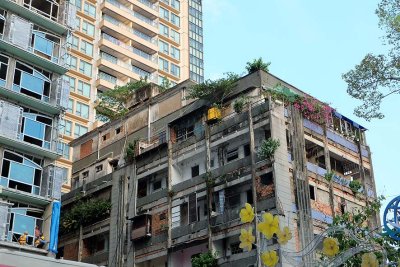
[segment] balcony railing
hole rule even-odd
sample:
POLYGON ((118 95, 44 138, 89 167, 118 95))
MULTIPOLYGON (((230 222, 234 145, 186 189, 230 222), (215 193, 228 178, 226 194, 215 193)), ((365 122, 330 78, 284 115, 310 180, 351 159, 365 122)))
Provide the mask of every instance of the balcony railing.
POLYGON ((143 58, 153 62, 155 63, 157 60, 157 59, 156 55, 151 55, 137 48, 127 45, 119 40, 105 33, 102 34, 103 39, 104 39, 113 43, 129 51, 138 55, 143 58))
POLYGON ((128 13, 146 23, 152 26, 157 27, 158 27, 158 24, 156 20, 153 20, 143 15, 128 8, 117 1, 113 0, 105 0, 105 2, 107 2, 115 6, 128 13))
POLYGON ((103 72, 99 72, 98 77, 99 78, 107 81, 113 84, 117 84, 117 78, 108 74, 103 72))
POLYGON ((116 19, 108 15, 103 15, 103 19, 135 35, 140 38, 153 44, 157 44, 157 38, 154 37, 154 38, 136 29, 134 29, 122 23, 116 19))
POLYGON ((153 9, 158 11, 158 6, 155 4, 147 0, 139 0, 139 2, 153 9))

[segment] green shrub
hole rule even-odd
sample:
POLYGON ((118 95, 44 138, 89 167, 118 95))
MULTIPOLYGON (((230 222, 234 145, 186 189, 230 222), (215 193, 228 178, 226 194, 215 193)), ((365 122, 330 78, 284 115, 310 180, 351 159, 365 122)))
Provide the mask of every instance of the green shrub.
POLYGON ((279 140, 268 138, 268 139, 263 141, 258 151, 259 158, 260 157, 261 157, 265 159, 271 159, 276 151, 280 145, 280 144, 279 140))
POLYGON ((349 185, 350 188, 354 194, 358 193, 359 191, 362 187, 361 183, 359 181, 355 180, 354 180, 350 182, 349 185))
POLYGON ((202 253, 197 256, 192 258, 191 263, 192 261, 192 267, 216 267, 218 266, 217 259, 217 252, 213 252, 209 251, 208 252, 202 253))

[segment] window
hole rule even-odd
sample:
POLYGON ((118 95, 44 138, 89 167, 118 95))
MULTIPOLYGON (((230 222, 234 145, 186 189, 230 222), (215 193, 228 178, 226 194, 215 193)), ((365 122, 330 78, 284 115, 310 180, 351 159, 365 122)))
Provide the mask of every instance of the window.
POLYGON ((250 148, 250 144, 247 144, 243 146, 244 151, 244 155, 245 157, 250 156, 250 151, 251 153, 250 148))
POLYGON ((38 226, 40 231, 42 229, 43 219, 41 219, 43 213, 38 211, 38 209, 29 207, 28 205, 20 206, 17 204, 12 208, 10 210, 10 222, 8 235, 10 239, 10 241, 14 242, 18 240, 21 235, 25 232, 29 233, 26 240, 28 245, 34 245, 35 231, 35 227, 38 226))
POLYGON ((72 77, 68 76, 66 76, 65 74, 64 79, 69 82, 70 87, 70 91, 75 91, 75 85, 76 79, 72 77))
POLYGON ((172 23, 177 26, 179 27, 180 25, 180 17, 176 15, 173 13, 171 15, 171 23, 172 23))
POLYGON ((191 167, 191 170, 192 178, 198 176, 199 176, 199 165, 194 165, 196 166, 191 167))
POLYGON ((177 48, 173 46, 171 46, 171 56, 176 59, 179 60, 180 60, 180 50, 177 48))
POLYGON ((69 98, 67 111, 71 113, 73 113, 73 105, 74 101, 70 98, 69 98))
POLYGON ((94 18, 96 17, 96 10, 95 6, 85 2, 84 7, 84 12, 85 14, 90 16, 94 18))
POLYGON ((180 34, 176 31, 171 29, 171 33, 170 38, 177 43, 180 43, 180 34))
POLYGON ((176 0, 171 0, 171 6, 177 10, 180 10, 180 1, 176 0))
POLYGON ((40 194, 40 190, 42 174, 42 167, 37 163, 42 163, 42 161, 36 162, 20 154, 13 152, 5 150, 3 156, 1 171, 0 184, 5 187, 15 189, 33 194, 38 195, 40 194))
POLYGON ((71 35, 68 40, 68 43, 72 46, 70 47, 76 50, 78 50, 79 42, 79 38, 75 36, 71 35))
POLYGON ((68 65, 70 69, 74 69, 75 71, 77 68, 77 58, 71 55, 68 55, 68 65))
POLYGON ((52 129, 52 124, 53 122, 51 118, 46 116, 32 113, 24 113, 23 116, 21 134, 22 140, 31 144, 39 146, 48 149, 50 149, 52 129))
POLYGON ((316 200, 315 191, 315 187, 311 185, 309 185, 310 197, 311 200, 316 200))
POLYGON ((240 242, 236 242, 238 243, 231 243, 230 246, 231 253, 232 255, 242 253, 243 251, 244 250, 240 248, 240 242))
POLYGON ((83 60, 80 60, 80 64, 79 71, 80 72, 85 75, 91 77, 92 75, 92 65, 89 63, 83 60))
POLYGON ((154 182, 152 183, 153 189, 152 187, 153 192, 158 190, 161 189, 162 185, 162 181, 160 180, 154 182))
POLYGON ((86 171, 82 173, 82 178, 84 179, 88 177, 89 175, 89 171, 86 171))
POLYGON ((63 173, 63 178, 62 183, 64 184, 68 184, 68 175, 69 171, 68 168, 62 167, 60 167, 63 173))
POLYGON ((90 97, 90 84, 86 83, 82 81, 78 81, 78 85, 77 92, 82 95, 88 97, 90 97))
POLYGON ((81 10, 82 6, 82 0, 70 0, 70 3, 76 6, 78 10, 81 10))
POLYGON ((110 134, 108 133, 102 136, 102 141, 105 141, 109 138, 110 134))
POLYGON ((93 56, 93 45, 86 41, 82 40, 80 48, 80 51, 87 55, 92 56, 93 56))
POLYGON ((159 33, 167 37, 169 36, 169 28, 166 26, 160 23, 159 26, 159 33))
POLYGON ((70 155, 70 146, 67 144, 63 142, 59 142, 57 145, 57 150, 58 154, 61 154, 63 158, 68 159, 69 161, 70 155))
POLYGON ((0 35, 3 35, 4 34, 5 26, 7 14, 8 13, 4 10, 0 10, 0 35))
POLYGON ((94 37, 94 33, 95 29, 94 25, 93 25, 88 22, 84 20, 82 24, 82 32, 92 37, 94 37))
POLYGON ((159 58, 159 69, 160 69, 166 72, 169 72, 169 65, 168 61, 160 57, 159 58))
POLYGON ((74 137, 76 138, 81 136, 85 134, 86 132, 87 134, 88 128, 84 126, 77 123, 75 123, 74 133, 74 137))
POLYGON ((168 21, 169 21, 169 11, 161 7, 159 9, 160 17, 168 21))
POLYGON ((163 212, 159 214, 159 220, 165 220, 166 218, 166 212, 163 212))
POLYGON ((119 127, 115 129, 115 133, 116 135, 120 133, 121 133, 122 127, 119 127))
POLYGON ((0 55, 0 86, 5 86, 7 76, 8 64, 8 57, 6 57, 2 55, 0 55))
POLYGON ((264 174, 260 176, 261 180, 261 184, 266 186, 274 184, 273 183, 273 172, 269 172, 269 173, 264 174))
POLYGON ((103 170, 103 164, 99 165, 98 164, 95 168, 96 173, 97 173, 103 170))
POLYGON ((67 135, 67 136, 71 136, 72 134, 72 122, 67 120, 60 120, 59 127, 60 134, 67 135))
POLYGON ((229 162, 233 160, 238 159, 238 148, 236 148, 234 149, 228 150, 226 154, 227 163, 228 162, 229 162))
POLYGON ((75 114, 84 118, 87 119, 89 118, 89 106, 85 104, 78 102, 76 102, 76 105, 75 114))
POLYGON ((171 74, 177 77, 181 76, 180 75, 180 67, 172 63, 171 64, 171 74))
POLYGON ((30 66, 26 64, 20 62, 16 62, 13 81, 13 90, 37 99, 47 102, 50 100, 51 74, 45 71, 35 67, 30 66))
POLYGON ((166 42, 159 40, 159 46, 160 52, 167 54, 169 54, 169 46, 166 42))

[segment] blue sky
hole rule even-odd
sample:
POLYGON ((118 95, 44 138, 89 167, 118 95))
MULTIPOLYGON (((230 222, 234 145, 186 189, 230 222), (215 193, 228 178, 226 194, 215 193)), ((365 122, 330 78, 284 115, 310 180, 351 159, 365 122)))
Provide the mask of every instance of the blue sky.
POLYGON ((400 194, 399 182, 400 176, 397 172, 396 165, 399 147, 398 134, 400 130, 400 100, 400 96, 396 95, 384 101, 382 109, 386 117, 381 120, 375 120, 368 122, 353 115, 353 109, 360 103, 346 94, 346 85, 340 76, 360 62, 366 53, 383 53, 388 48, 381 44, 383 33, 378 27, 378 20, 374 12, 379 1, 373 0, 341 0, 331 1, 309 0, 203 0, 205 77, 212 79, 220 77, 226 72, 244 73, 246 62, 259 57, 271 62, 270 72, 306 92, 326 102, 343 114, 369 129, 367 133, 367 139, 373 154, 373 164, 378 193, 388 197, 387 201, 400 194))

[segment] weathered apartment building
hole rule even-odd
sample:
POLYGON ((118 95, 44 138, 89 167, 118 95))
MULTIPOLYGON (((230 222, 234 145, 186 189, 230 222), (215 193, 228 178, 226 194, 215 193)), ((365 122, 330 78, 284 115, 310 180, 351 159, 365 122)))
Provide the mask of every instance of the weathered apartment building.
POLYGON ((68 104, 69 84, 61 77, 67 72, 66 61, 66 38, 70 31, 75 17, 75 9, 66 2, 25 0, 1 0, 0 5, 0 171, 0 248, 15 251, 19 251, 47 255, 49 250, 54 252, 57 248, 57 233, 61 194, 61 185, 65 175, 61 168, 54 163, 59 156, 58 124, 68 104), (41 248, 37 248, 34 243, 41 231, 48 243, 41 248))
MULTIPOLYGON (((242 224, 239 218, 239 212, 246 202, 256 207, 257 212, 268 211, 279 215, 281 225, 288 225, 294 237, 284 248, 295 252, 303 247, 332 221, 333 213, 338 214, 366 205, 371 198, 375 198, 375 189, 370 152, 365 140, 365 128, 336 112, 332 112, 332 123, 325 128, 307 119, 292 105, 285 105, 265 94, 265 89, 275 87, 279 82, 286 91, 301 95, 306 95, 293 86, 266 72, 258 71, 241 78, 223 107, 221 116, 217 121, 209 109, 209 103, 203 100, 189 101, 186 97, 191 81, 184 82, 159 95, 156 87, 149 87, 139 91, 132 101, 132 108, 124 118, 110 122, 72 142, 74 148, 73 163, 73 191, 62 196, 64 218, 76 207, 88 201, 102 200, 110 205, 110 213, 101 208, 85 209, 86 214, 97 214, 92 220, 66 229, 60 239, 60 249, 64 258, 110 266, 191 266, 191 257, 209 250, 218 251, 218 266, 256 266, 256 249, 245 253, 239 246, 239 235, 242 224), (279 140, 280 144, 272 160, 259 157, 257 151, 263 141, 270 137, 279 140), (242 112, 236 113, 233 108, 234 100, 243 95, 248 96, 250 103, 242 112), (364 187, 363 193, 356 194, 348 187, 351 180, 358 180, 364 187), (331 184, 325 177, 326 172, 333 175, 331 184)), ((278 243, 268 240, 269 249, 278 249, 278 243)), ((282 254, 281 260, 282 266, 290 266, 282 254)))

